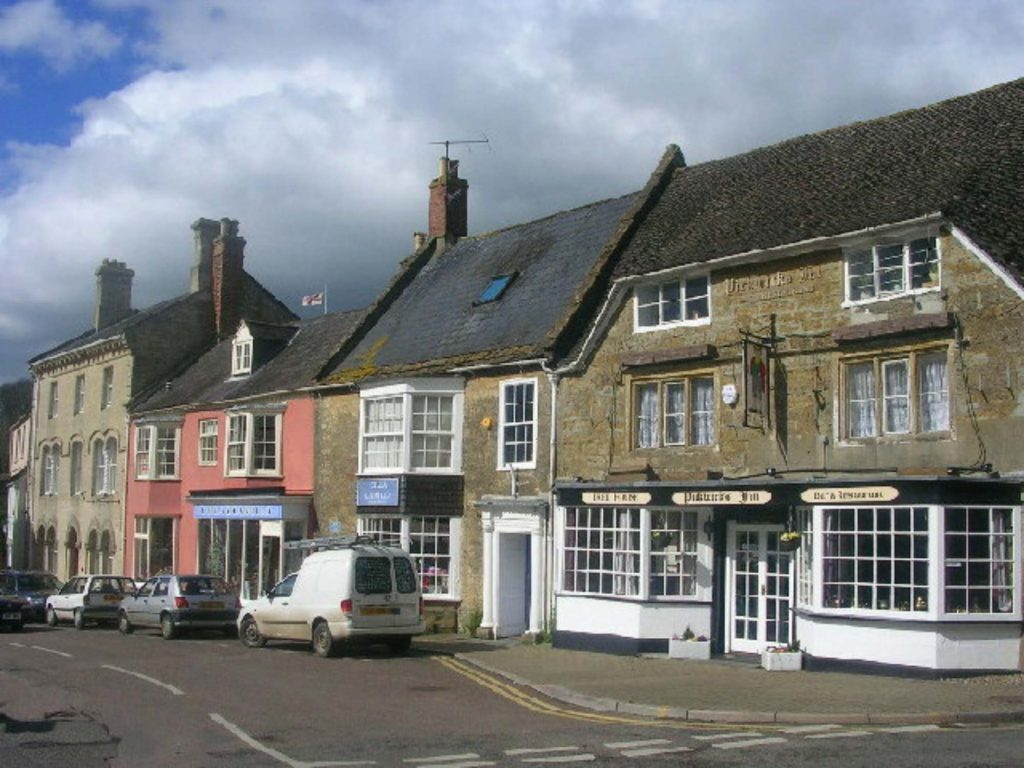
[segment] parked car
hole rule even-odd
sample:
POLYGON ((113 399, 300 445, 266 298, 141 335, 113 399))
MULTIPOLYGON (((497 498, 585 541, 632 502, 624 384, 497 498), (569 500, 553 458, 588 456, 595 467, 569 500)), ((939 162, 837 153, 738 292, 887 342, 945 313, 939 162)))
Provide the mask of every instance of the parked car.
POLYGON ((0 595, 16 595, 28 601, 23 611, 25 621, 43 622, 45 618, 45 604, 46 598, 60 590, 61 583, 54 575, 46 571, 30 570, 1 570, 0 575, 0 595))
POLYGON ((122 633, 129 634, 137 627, 159 628, 165 639, 172 639, 183 629, 217 629, 230 636, 235 634, 239 603, 237 596, 222 578, 210 575, 186 575, 171 574, 151 577, 133 594, 128 596, 121 602, 118 614, 118 626, 122 633))
POLYGON ((131 594, 134 588, 134 583, 130 578, 118 575, 104 574, 92 574, 70 578, 59 591, 46 599, 46 621, 48 625, 55 626, 61 621, 71 621, 76 629, 83 629, 88 622, 117 622, 119 604, 126 594, 131 594))
POLYGON ((247 647, 262 647, 269 639, 308 641, 318 655, 325 657, 333 654, 340 642, 357 641, 386 643, 396 654, 407 651, 413 637, 424 632, 420 585, 412 558, 402 549, 359 541, 354 544, 314 552, 302 562, 299 571, 286 577, 264 596, 245 605, 239 615, 239 637, 247 647))
POLYGON ((20 631, 24 623, 24 613, 28 608, 28 602, 23 598, 13 595, 0 595, 0 627, 11 629, 13 631, 20 631))

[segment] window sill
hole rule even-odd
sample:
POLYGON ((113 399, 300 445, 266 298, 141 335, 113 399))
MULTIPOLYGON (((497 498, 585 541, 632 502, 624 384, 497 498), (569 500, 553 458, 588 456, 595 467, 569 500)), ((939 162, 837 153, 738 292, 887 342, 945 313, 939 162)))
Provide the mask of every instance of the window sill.
POLYGON ((940 614, 924 611, 880 611, 871 611, 860 609, 826 609, 801 606, 796 609, 797 614, 804 617, 875 622, 902 622, 920 624, 965 623, 1005 623, 1010 624, 1021 622, 1021 612, 1010 613, 986 614, 940 614))
POLYGON ((927 442, 947 442, 954 439, 952 431, 944 430, 944 431, 909 433, 891 433, 882 435, 861 437, 845 437, 837 443, 837 447, 858 447, 868 445, 894 445, 927 442))
POLYGON ((678 321, 649 326, 642 326, 634 324, 634 334, 640 334, 681 328, 686 327, 695 327, 711 325, 711 318, 709 317, 698 318, 678 321))
POLYGON ((854 308, 868 306, 874 304, 888 302, 896 300, 919 296, 923 294, 938 293, 942 290, 940 285, 923 288, 915 289, 874 297, 862 299, 855 299, 845 298, 841 305, 844 308, 854 308))

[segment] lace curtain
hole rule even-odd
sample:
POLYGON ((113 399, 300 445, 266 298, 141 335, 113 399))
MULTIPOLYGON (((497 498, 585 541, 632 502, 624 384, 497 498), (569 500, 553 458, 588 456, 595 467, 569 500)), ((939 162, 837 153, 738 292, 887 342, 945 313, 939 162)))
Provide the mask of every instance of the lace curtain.
POLYGON ((943 431, 949 430, 949 417, 946 361, 944 356, 935 356, 921 357, 918 364, 920 412, 920 428, 922 432, 943 431))

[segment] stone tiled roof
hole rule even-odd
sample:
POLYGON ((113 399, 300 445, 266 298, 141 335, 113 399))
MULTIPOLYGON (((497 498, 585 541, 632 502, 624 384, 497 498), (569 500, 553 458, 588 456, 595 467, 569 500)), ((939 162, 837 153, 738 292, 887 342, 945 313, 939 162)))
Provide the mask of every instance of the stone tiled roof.
POLYGON ((134 408, 136 414, 171 408, 223 403, 311 386, 315 375, 364 316, 363 310, 332 313, 286 326, 251 322, 262 330, 273 329, 275 337, 280 338, 286 332, 289 338, 288 343, 271 359, 246 376, 231 378, 232 338, 225 339, 213 347, 178 376, 134 408))
MULTIPOLYGON (((374 324, 340 362, 335 361, 325 375, 337 380, 403 372, 425 372, 466 365, 485 365, 544 356, 608 252, 609 244, 616 239, 641 196, 636 193, 619 198, 603 201, 488 234, 463 238, 441 253, 432 256, 399 290, 374 324), (499 300, 481 304, 481 295, 495 276, 514 274, 514 278, 499 300)), ((405 266, 407 272, 415 268, 416 260, 411 258, 405 266)))
POLYGON ((616 267, 615 277, 645 274, 677 266, 900 222, 938 211, 1019 277, 1024 255, 1024 219, 1022 212, 1024 181, 1024 83, 1023 79, 937 104, 797 138, 739 155, 675 170, 669 186, 616 267))

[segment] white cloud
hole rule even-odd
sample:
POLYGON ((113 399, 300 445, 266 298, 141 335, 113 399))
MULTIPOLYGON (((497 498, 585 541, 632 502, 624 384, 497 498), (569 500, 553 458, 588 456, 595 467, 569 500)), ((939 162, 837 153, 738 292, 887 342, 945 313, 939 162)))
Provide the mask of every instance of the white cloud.
POLYGON ((42 57, 50 66, 59 71, 66 71, 79 62, 94 58, 106 58, 120 46, 120 39, 102 23, 93 21, 79 23, 67 17, 55 0, 22 0, 0 11, 0 50, 9 53, 34 53, 42 57))
MULTIPOLYGON (((0 201, 0 256, 9 288, 0 312, 0 344, 22 359, 82 330, 91 318, 93 271, 102 258, 122 258, 135 270, 135 304, 142 307, 185 290, 191 257, 190 223, 199 216, 239 218, 250 271, 291 306, 327 280, 333 310, 371 300, 410 248, 412 231, 426 228, 427 184, 436 172, 437 140, 490 137, 490 147, 453 147, 470 182, 470 228, 477 233, 637 189, 645 182, 668 143, 679 143, 691 164, 799 134, 919 105, 1016 77, 1024 9, 1011 3, 977 3, 971 16, 956 2, 891 7, 884 4, 612 2, 410 2, 339 3, 328 0, 291 0, 287 3, 103 0, 106 11, 147 9, 151 27, 130 43, 150 62, 128 86, 79 105, 80 125, 66 146, 17 145, 8 149, 18 182, 0 201)), ((49 46, 40 34, 13 33, 8 10, 0 19, 0 46, 35 39, 38 51, 49 46)), ((70 24, 50 1, 13 7, 52 16, 63 41, 70 24)), ((13 375, 10 359, 2 359, 0 381, 13 375)))

